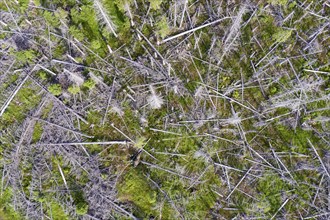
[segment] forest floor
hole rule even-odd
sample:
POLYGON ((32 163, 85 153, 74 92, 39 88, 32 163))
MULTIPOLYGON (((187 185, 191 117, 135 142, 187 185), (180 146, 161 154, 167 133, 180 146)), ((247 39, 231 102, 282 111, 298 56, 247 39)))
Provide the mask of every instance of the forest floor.
POLYGON ((326 0, 260 0, 254 1, 234 0, 0 0, 0 219, 171 219, 330 219, 330 61, 330 3, 326 0))

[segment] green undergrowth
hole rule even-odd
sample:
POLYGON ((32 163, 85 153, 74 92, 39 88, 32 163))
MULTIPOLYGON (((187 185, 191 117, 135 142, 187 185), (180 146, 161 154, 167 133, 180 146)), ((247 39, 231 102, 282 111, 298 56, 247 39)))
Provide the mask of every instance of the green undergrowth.
POLYGON ((24 219, 22 215, 14 209, 11 203, 12 199, 12 189, 9 188, 5 189, 1 188, 0 201, 0 219, 7 220, 19 220, 24 219))
MULTIPOLYGON (((326 203, 323 197, 326 177, 319 157, 328 163, 329 97, 329 67, 328 62, 330 39, 326 30, 329 7, 321 1, 266 0, 257 2, 225 1, 206 1, 122 0, 54 0, 10 1, 0 1, 0 8, 3 13, 3 31, 0 36, 4 43, 0 50, 4 53, 5 68, 9 68, 11 59, 15 61, 10 71, 1 74, 0 92, 8 96, 20 83, 22 70, 41 67, 30 76, 47 90, 41 90, 36 83, 27 80, 0 118, 0 160, 10 164, 14 163, 6 156, 17 151, 20 189, 31 202, 43 207, 44 218, 57 219, 113 218, 126 219, 119 210, 107 208, 111 216, 98 216, 94 202, 84 190, 97 177, 104 187, 115 187, 111 196, 116 197, 113 202, 140 219, 283 219, 305 218, 316 212, 312 206, 324 208, 326 203), (35 119, 27 131, 21 147, 26 147, 27 136, 31 142, 31 151, 21 148, 23 155, 16 149, 18 127, 31 115, 56 124, 58 119, 66 118, 58 128, 66 127, 65 132, 54 132, 54 141, 83 142, 83 144, 46 146, 48 125, 35 119), (161 43, 164 39, 192 29, 227 15, 231 18, 161 43), (160 107, 153 110, 149 98, 152 92, 153 87, 163 100, 160 107), (35 178, 38 162, 45 166, 40 175, 40 189, 35 189, 35 178), (239 29, 232 28, 239 10, 246 6, 239 29), (124 141, 119 144, 85 144, 89 142, 103 142, 124 141), (35 112, 46 92, 49 97, 41 108, 35 112), (78 119, 72 112, 76 112, 88 122, 78 119), (69 200, 73 207, 65 207, 69 200), (309 87, 318 81, 320 85, 309 87)), ((13 205, 13 193, 10 186, 0 194, 0 219, 23 219, 13 205)))

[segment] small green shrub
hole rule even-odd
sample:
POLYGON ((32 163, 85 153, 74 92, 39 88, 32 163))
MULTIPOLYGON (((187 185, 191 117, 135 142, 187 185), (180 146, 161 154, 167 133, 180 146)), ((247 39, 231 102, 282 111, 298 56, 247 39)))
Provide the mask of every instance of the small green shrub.
POLYGON ((162 0, 149 0, 151 9, 156 10, 160 9, 160 6, 162 2, 162 0))
POLYGON ((43 15, 45 19, 48 24, 49 25, 53 27, 59 27, 60 25, 60 20, 56 17, 55 17, 53 13, 48 11, 44 11, 44 14, 43 15))
POLYGON ((76 85, 73 85, 69 87, 68 90, 71 94, 75 95, 79 93, 80 91, 80 87, 76 85))
POLYGON ((167 20, 165 16, 163 16, 161 20, 156 24, 159 35, 163 38, 167 36, 169 34, 170 30, 170 28, 169 28, 167 20))
POLYGON ((17 60, 21 62, 28 63, 32 62, 36 57, 36 52, 33 50, 24 50, 22 51, 14 52, 15 55, 17 60))
POLYGON ((290 37, 292 33, 292 30, 288 30, 282 29, 284 30, 280 30, 278 31, 272 36, 276 43, 282 43, 288 40, 290 37))
POLYGON ((39 70, 38 75, 42 80, 46 80, 48 78, 47 74, 48 75, 45 71, 40 71, 39 70))
POLYGON ((61 85, 57 84, 54 84, 50 86, 49 85, 48 90, 49 92, 56 96, 58 96, 62 94, 62 90, 61 85))
POLYGON ((86 80, 83 84, 84 87, 90 90, 91 90, 96 86, 96 82, 91 79, 87 79, 89 80, 86 80))

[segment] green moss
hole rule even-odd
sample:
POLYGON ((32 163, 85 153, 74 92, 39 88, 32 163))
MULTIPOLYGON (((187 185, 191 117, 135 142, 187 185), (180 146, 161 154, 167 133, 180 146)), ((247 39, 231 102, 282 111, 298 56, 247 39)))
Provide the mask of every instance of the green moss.
POLYGON ((170 28, 169 28, 167 19, 164 15, 161 20, 157 22, 156 26, 158 30, 158 32, 161 37, 161 38, 165 38, 170 32, 170 28))
POLYGON ((98 40, 93 40, 91 43, 91 48, 95 50, 99 49, 102 45, 102 43, 98 40))
POLYGON ((277 93, 278 89, 276 86, 271 86, 273 87, 270 87, 269 91, 270 95, 273 95, 277 93))
POLYGON ((89 153, 93 155, 95 155, 103 150, 103 147, 99 146, 101 145, 94 144, 93 145, 89 145, 85 147, 87 148, 89 153))
MULTIPOLYGON (((53 55, 52 53, 53 58, 58 59, 62 58, 62 57, 65 53, 67 49, 65 45, 60 42, 57 46, 58 47, 53 48, 53 55)), ((79 40, 79 39, 77 36, 76 38, 79 40)), ((74 34, 73 36, 75 36, 74 34)))
MULTIPOLYGON (((124 6, 126 2, 129 8, 133 1, 129 0, 115 0, 113 1, 103 1, 103 4, 108 13, 111 18, 112 21, 117 28, 117 32, 118 36, 117 38, 111 35, 107 37, 106 37, 108 41, 112 48, 119 48, 122 43, 126 43, 131 42, 131 40, 133 36, 131 32, 130 21, 129 17, 125 15, 127 13, 124 6)), ((106 36, 106 33, 102 35, 106 36)), ((130 10, 134 9, 132 8, 132 6, 130 10)))
POLYGON ((53 216, 52 217, 52 219, 57 220, 68 220, 69 218, 67 214, 65 212, 61 205, 54 201, 52 201, 50 205, 49 215, 53 216))
POLYGON ((214 175, 213 170, 211 170, 205 174, 204 178, 201 178, 205 181, 207 181, 207 183, 195 187, 195 190, 189 195, 188 199, 189 201, 187 205, 187 212, 188 217, 189 215, 194 216, 194 219, 207 219, 211 218, 210 212, 216 203, 218 196, 212 189, 213 186, 215 189, 219 187, 219 183, 218 178, 214 175))
POLYGON ((151 9, 156 10, 160 9, 160 6, 162 2, 162 0, 149 0, 150 5, 151 9))
POLYGON ((280 149, 287 150, 291 149, 290 150, 294 152, 305 154, 309 152, 310 147, 307 142, 307 139, 310 139, 313 143, 317 143, 319 142, 318 138, 314 135, 312 131, 308 130, 304 130, 300 128, 296 128, 296 131, 290 128, 288 128, 284 126, 278 125, 276 129, 278 133, 279 137, 281 137, 281 141, 284 146, 280 147, 280 149))
POLYGON ((284 6, 287 5, 288 1, 289 0, 268 0, 268 2, 274 5, 280 5, 284 6))
POLYGON ((32 163, 27 163, 29 164, 25 166, 24 167, 21 163, 20 166, 22 173, 22 186, 25 194, 29 193, 30 188, 31 184, 32 177, 31 172, 32 174, 32 163))
POLYGON ((77 40, 82 41, 84 40, 84 36, 85 36, 80 30, 80 29, 75 26, 70 26, 69 30, 70 34, 76 38, 77 40))
POLYGON ((42 112, 42 118, 46 118, 50 112, 53 108, 53 102, 51 101, 47 104, 46 108, 45 106, 42 112))
POLYGON ((20 0, 18 1, 19 3, 20 9, 23 13, 24 12, 27 10, 29 4, 29 0, 20 0))
POLYGON ((275 23, 274 20, 273 16, 267 15, 268 14, 263 14, 261 15, 260 16, 260 22, 261 20, 260 29, 260 34, 262 41, 265 45, 267 47, 269 47, 270 46, 272 42, 269 41, 269 40, 275 32, 276 32, 277 28, 274 23, 275 23))
POLYGON ((12 76, 11 74, 9 81, 5 83, 2 84, 3 88, 3 89, 7 89, 11 84, 15 83, 19 76, 18 74, 13 74, 12 76))
MULTIPOLYGON (((76 207, 76 211, 78 215, 83 215, 87 213, 88 209, 88 204, 85 200, 83 191, 81 190, 76 190, 72 192, 72 196, 74 200, 74 203, 76 207)), ((76 184, 72 185, 76 188, 80 187, 76 185, 76 184)))
POLYGON ((37 75, 43 80, 47 80, 48 78, 49 77, 47 72, 43 71, 38 71, 37 75))
POLYGON ((142 149, 147 143, 147 139, 145 137, 141 136, 140 138, 139 136, 135 142, 137 143, 133 146, 138 149, 142 149))
POLYGON ((54 13, 50 12, 45 10, 43 14, 43 15, 45 19, 48 24, 49 25, 53 27, 59 27, 60 25, 61 24, 59 19, 55 16, 54 17, 54 13))
MULTIPOLYGON (((139 131, 141 126, 140 123, 139 119, 134 112, 134 110, 130 108, 127 104, 126 107, 124 104, 124 119, 127 125, 129 131, 133 133, 136 133, 136 131, 139 131)), ((111 121, 115 121, 117 120, 113 120, 111 121)), ((113 119, 115 119, 114 117, 113 119)))
POLYGON ((12 190, 9 188, 5 189, 1 189, 4 190, 0 196, 0 219, 3 220, 20 220, 24 218, 16 211, 14 209, 11 205, 10 203, 12 198, 12 190))
POLYGON ((277 43, 282 43, 287 41, 290 37, 292 33, 292 30, 280 29, 282 30, 279 30, 275 33, 274 33, 272 37, 273 37, 274 41, 277 43))
POLYGON ((264 211, 273 214, 277 211, 284 201, 282 198, 282 194, 281 193, 290 189, 289 185, 285 182, 276 174, 268 173, 269 174, 264 174, 263 178, 259 180, 259 182, 257 188, 260 194, 259 199, 262 203, 260 205, 264 206, 264 211), (265 207, 265 203, 267 204, 265 207))
POLYGON ((39 141, 41 137, 43 132, 43 128, 41 123, 37 122, 35 125, 34 130, 32 136, 32 142, 34 143, 38 141, 38 139, 39 141))
POLYGON ((154 214, 155 210, 154 209, 156 205, 156 191, 151 188, 146 179, 140 170, 131 168, 125 175, 120 183, 117 184, 118 192, 119 193, 118 198, 122 201, 126 201, 131 202, 138 207, 140 212, 134 213, 140 217, 146 217, 154 214))
POLYGON ((13 52, 13 55, 15 55, 17 60, 24 63, 29 63, 33 62, 33 61, 36 57, 37 56, 37 52, 33 50, 23 50, 21 51, 13 52))
POLYGON ((0 119, 0 128, 3 124, 3 126, 7 125, 7 126, 16 122, 20 122, 23 121, 26 116, 25 114, 29 112, 32 109, 39 103, 41 99, 40 95, 37 95, 38 89, 29 87, 29 82, 26 82, 24 87, 20 89, 20 90, 15 97, 6 110, 3 115, 0 119))

